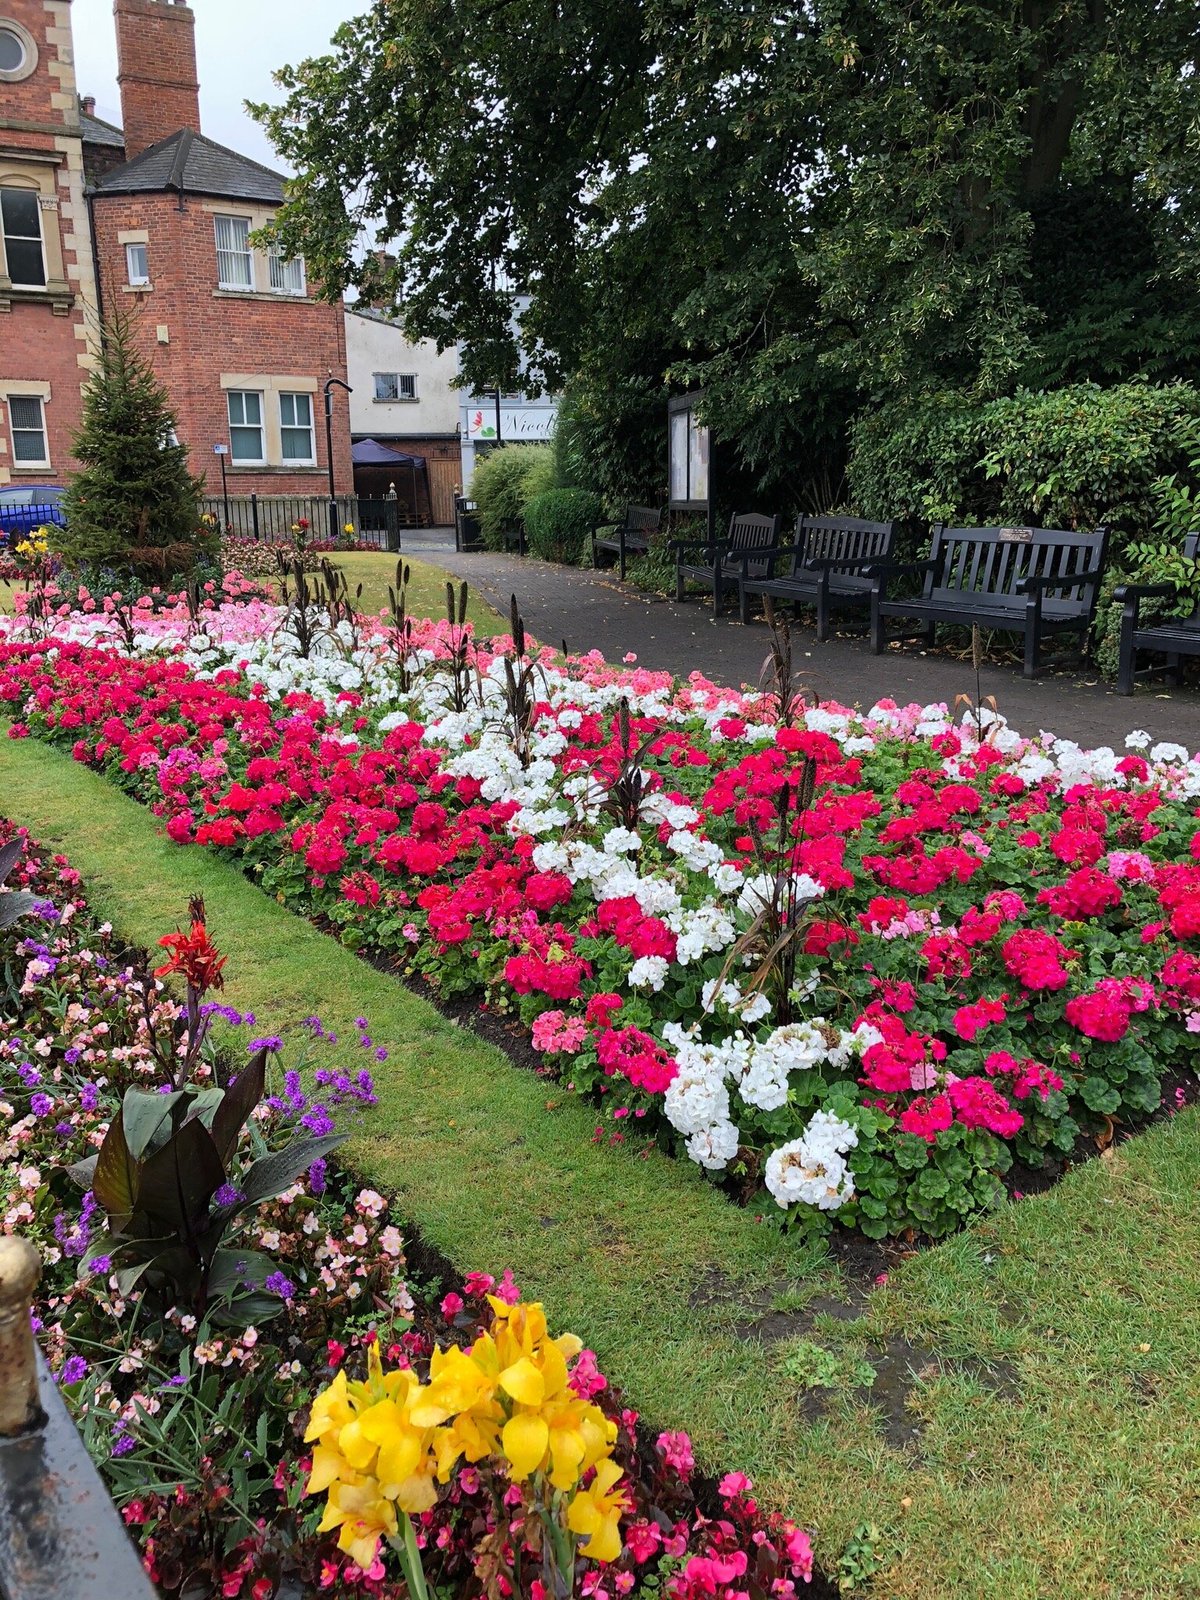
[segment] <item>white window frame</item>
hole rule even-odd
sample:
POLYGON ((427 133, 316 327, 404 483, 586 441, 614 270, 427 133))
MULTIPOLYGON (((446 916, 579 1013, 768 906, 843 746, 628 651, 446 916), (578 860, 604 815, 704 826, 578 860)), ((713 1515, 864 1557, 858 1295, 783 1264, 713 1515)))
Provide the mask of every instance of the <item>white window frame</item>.
POLYGON ((148 254, 148 244, 144 241, 126 243, 125 247, 127 278, 128 286, 136 288, 145 288, 151 285, 148 254), (134 267, 135 257, 139 252, 144 266, 140 270, 134 267))
POLYGON ((284 258, 276 249, 268 252, 268 279, 271 291, 281 295, 295 297, 305 297, 307 293, 305 264, 302 257, 284 258), (289 271, 296 281, 288 282, 289 271))
POLYGON ((49 265, 47 257, 45 230, 42 224, 40 191, 6 183, 0 190, 0 249, 3 253, 4 268, 14 288, 33 290, 45 290, 49 283, 49 265), (42 266, 42 282, 34 284, 13 277, 6 242, 10 237, 27 243, 32 241, 33 235, 9 234, 4 223, 2 194, 7 191, 33 199, 38 228, 37 241, 39 246, 42 266))
POLYGON ((280 448, 281 464, 286 467, 316 466, 315 441, 315 413, 312 394, 306 391, 281 390, 278 395, 280 435, 280 448), (288 456, 285 446, 287 435, 307 431, 309 442, 309 455, 302 457, 288 456), (285 421, 285 401, 292 401, 292 416, 298 415, 294 403, 301 399, 307 408, 308 420, 307 424, 285 421))
POLYGON ((51 468, 45 398, 39 394, 15 392, 5 395, 13 468, 25 470, 45 470, 51 468), (12 408, 14 401, 34 404, 38 407, 41 429, 17 428, 12 408), (21 458, 17 449, 17 433, 29 434, 41 432, 43 453, 40 459, 21 458))
POLYGON ((374 398, 376 403, 413 403, 419 399, 418 388, 418 375, 414 373, 388 372, 378 372, 373 374, 375 390, 374 398), (395 394, 383 394, 379 392, 381 380, 393 380, 395 394), (406 385, 410 392, 403 392, 406 385))
POLYGON ((268 465, 266 453, 267 447, 266 417, 263 391, 254 389, 230 389, 225 391, 230 442, 230 461, 233 466, 260 467, 268 465), (260 439, 260 454, 256 457, 241 456, 236 453, 235 432, 244 431, 252 428, 256 429, 260 439), (247 422, 244 401, 246 396, 252 396, 257 400, 258 414, 258 423, 247 422), (234 400, 240 401, 241 420, 234 420, 234 400))
POLYGON ((249 218, 232 214, 219 213, 214 215, 214 232, 216 248, 218 284, 219 289, 249 293, 255 288, 253 252, 249 244, 249 235, 252 225, 249 218), (244 260, 247 277, 245 281, 231 281, 225 277, 226 268, 234 258, 244 260), (241 246, 231 247, 221 243, 223 225, 230 230, 230 237, 238 236, 244 241, 241 246))

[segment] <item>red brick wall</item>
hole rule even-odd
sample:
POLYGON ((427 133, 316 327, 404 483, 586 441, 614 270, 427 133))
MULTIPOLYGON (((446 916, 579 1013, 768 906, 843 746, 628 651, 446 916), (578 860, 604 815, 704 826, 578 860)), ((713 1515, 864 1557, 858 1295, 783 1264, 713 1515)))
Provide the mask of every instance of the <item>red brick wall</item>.
POLYGON ((187 6, 163 0, 115 0, 114 13, 117 34, 118 72, 127 159, 131 160, 147 148, 185 127, 200 133, 200 121, 193 13, 187 6))
MULTIPOLYGON (((313 468, 229 468, 229 492, 320 496, 326 492, 327 472, 322 387, 329 373, 345 379, 344 320, 341 308, 313 299, 218 292, 213 203, 187 196, 181 211, 178 196, 96 196, 94 212, 104 306, 124 305, 135 319, 139 344, 170 394, 179 419, 179 440, 190 447, 192 470, 205 477, 208 494, 220 493, 220 467, 211 447, 230 438, 223 372, 316 380, 313 407, 317 466, 313 468), (145 229, 152 290, 141 294, 125 291, 125 252, 118 233, 145 229), (166 327, 168 343, 159 342, 159 327, 166 327)), ((345 393, 334 389, 334 441, 335 484, 339 493, 352 493, 348 408, 345 393)))
MULTIPOLYGON (((78 297, 80 266, 90 275, 90 244, 80 194, 78 128, 68 42, 55 25, 70 20, 66 6, 51 7, 40 0, 3 0, 4 17, 20 23, 34 39, 39 54, 35 72, 20 81, 0 83, 0 148, 51 154, 55 158, 57 210, 43 207, 40 215, 45 239, 57 238, 63 268, 76 302, 71 307, 60 297, 57 309, 48 298, 13 296, 7 309, 0 312, 0 484, 9 480, 61 481, 70 460, 72 440, 80 420, 81 390, 87 376, 78 359, 87 347, 82 336, 84 313, 78 297), (52 468, 13 468, 6 393, 12 383, 48 383, 52 394, 44 409, 52 468), (78 234, 78 252, 65 242, 78 234), (70 162, 75 164, 74 197, 70 162)), ((19 174, 22 165, 0 159, 0 168, 19 174)))

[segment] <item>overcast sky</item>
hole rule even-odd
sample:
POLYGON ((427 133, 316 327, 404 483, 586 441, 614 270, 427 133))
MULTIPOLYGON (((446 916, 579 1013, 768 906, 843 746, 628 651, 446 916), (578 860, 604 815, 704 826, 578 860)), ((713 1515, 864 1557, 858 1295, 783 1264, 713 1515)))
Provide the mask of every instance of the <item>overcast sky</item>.
MULTIPOLYGON (((218 142, 276 168, 280 163, 262 129, 243 110, 244 100, 273 100, 281 97, 270 76, 277 67, 326 52, 331 34, 342 22, 369 10, 369 0, 194 0, 202 131, 218 142)), ((111 0, 76 0, 71 7, 79 93, 95 95, 99 117, 120 124, 120 104, 116 81, 116 43, 111 0)))

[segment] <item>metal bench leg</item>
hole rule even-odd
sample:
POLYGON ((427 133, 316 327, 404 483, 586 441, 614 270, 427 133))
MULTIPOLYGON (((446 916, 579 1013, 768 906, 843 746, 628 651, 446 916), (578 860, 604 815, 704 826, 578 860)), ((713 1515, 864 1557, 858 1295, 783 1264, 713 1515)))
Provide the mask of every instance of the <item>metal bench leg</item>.
POLYGON ((745 584, 739 584, 739 620, 744 625, 749 625, 751 621, 750 595, 745 584))
POLYGON ((1139 605, 1137 598, 1126 601, 1123 609, 1120 635, 1117 692, 1124 696, 1130 696, 1134 693, 1136 674, 1136 648, 1134 642, 1134 633, 1137 626, 1139 605))
POLYGON ((618 564, 620 581, 625 582, 627 573, 627 554, 623 529, 618 535, 619 545, 619 557, 618 564))
POLYGON ((683 601, 685 597, 685 582, 679 562, 677 560, 675 591, 675 597, 676 601, 683 601))
POLYGON ((1025 631, 1023 675, 1026 679, 1032 679, 1036 677, 1039 665, 1040 655, 1040 627, 1035 623, 1029 623, 1025 631))
POLYGON ((816 608, 816 635, 818 642, 827 642, 829 627, 829 609, 828 576, 826 572, 818 589, 816 608))
POLYGON ((921 631, 921 637, 923 642, 927 648, 933 648, 936 643, 936 622, 929 622, 921 631))
POLYGON ((1181 656, 1177 653, 1167 653, 1166 658, 1166 665, 1165 682, 1170 687, 1178 687, 1181 680, 1181 656))

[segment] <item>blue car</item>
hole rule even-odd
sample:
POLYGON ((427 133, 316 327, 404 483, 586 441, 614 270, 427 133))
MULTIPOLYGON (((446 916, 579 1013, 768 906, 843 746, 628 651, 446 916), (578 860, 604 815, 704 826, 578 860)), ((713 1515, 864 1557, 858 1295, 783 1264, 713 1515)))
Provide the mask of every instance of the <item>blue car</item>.
POLYGON ((34 484, 0 487, 0 548, 11 548, 44 525, 66 526, 66 518, 61 503, 66 491, 62 486, 34 484))

